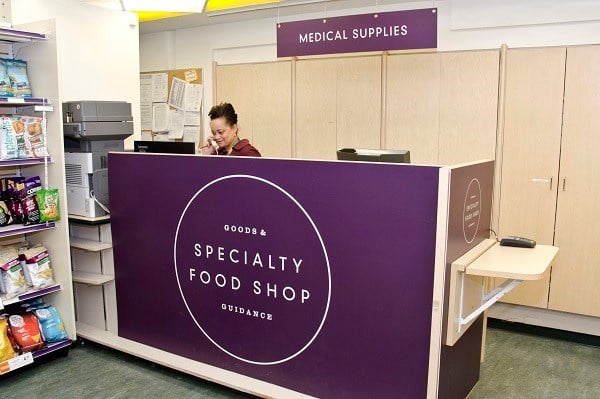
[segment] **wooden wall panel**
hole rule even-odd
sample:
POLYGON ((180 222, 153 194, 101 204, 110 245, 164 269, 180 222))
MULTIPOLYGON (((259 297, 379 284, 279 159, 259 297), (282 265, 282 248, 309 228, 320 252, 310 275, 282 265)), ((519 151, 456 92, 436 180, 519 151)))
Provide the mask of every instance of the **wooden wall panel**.
POLYGON ((440 95, 439 150, 438 163, 445 165, 449 165, 483 159, 495 159, 495 153, 498 98, 499 50, 488 51, 468 51, 439 53, 441 70, 440 95))
MULTIPOLYGON (((253 141, 252 119, 253 111, 252 100, 253 84, 253 80, 248 77, 252 75, 252 64, 240 64, 238 65, 228 65, 218 66, 216 70, 216 81, 217 85, 216 94, 216 104, 223 102, 228 102, 232 104, 238 115, 238 120, 239 136, 253 141)), ((207 115, 210 109, 205 109, 207 115)))
POLYGON ((597 202, 600 197, 600 159, 598 152, 600 145, 600 46, 569 47, 567 51, 566 74, 564 105, 564 120, 561 151, 560 173, 555 245, 560 248, 557 260, 553 267, 550 288, 549 309, 600 317, 600 247, 598 237, 600 229, 600 207, 597 202))
POLYGON ((291 61, 280 62, 252 64, 224 65, 216 68, 217 78, 216 103, 229 102, 233 105, 238 115, 239 136, 250 140, 259 150, 264 157, 291 157, 291 61))
MULTIPOLYGON (((565 59, 565 48, 537 48, 533 49, 511 49, 507 52, 505 120, 499 219, 499 236, 518 235, 532 238, 541 244, 553 244, 553 239, 561 133, 565 59)), ((503 298, 503 301, 538 307, 547 307, 549 280, 549 272, 544 279, 534 282, 526 282, 503 298)))
POLYGON ((252 96, 253 104, 252 123, 253 143, 264 157, 291 158, 291 106, 291 61, 282 62, 257 64, 253 65, 253 85, 252 96))
POLYGON ((298 61, 296 67, 296 104, 297 138, 297 157, 312 159, 335 159, 337 146, 337 107, 336 103, 337 71, 338 63, 336 59, 312 59, 298 61))
POLYGON ((380 149, 381 113, 381 56, 376 56, 366 57, 343 58, 337 59, 337 104, 336 109, 337 119, 337 148, 343 147, 375 149, 380 149))
POLYGON ((438 164, 439 101, 440 71, 438 54, 430 54, 405 54, 388 56, 387 72, 386 123, 386 139, 385 148, 390 149, 402 149, 411 150, 411 163, 419 163, 438 164))

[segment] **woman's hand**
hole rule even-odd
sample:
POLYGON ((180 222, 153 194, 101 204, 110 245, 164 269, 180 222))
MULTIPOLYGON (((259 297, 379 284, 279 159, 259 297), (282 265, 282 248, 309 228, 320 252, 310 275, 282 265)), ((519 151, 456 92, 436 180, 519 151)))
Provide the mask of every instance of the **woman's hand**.
POLYGON ((216 143, 210 136, 205 141, 203 146, 199 148, 201 154, 206 155, 213 155, 217 154, 218 145, 216 143))

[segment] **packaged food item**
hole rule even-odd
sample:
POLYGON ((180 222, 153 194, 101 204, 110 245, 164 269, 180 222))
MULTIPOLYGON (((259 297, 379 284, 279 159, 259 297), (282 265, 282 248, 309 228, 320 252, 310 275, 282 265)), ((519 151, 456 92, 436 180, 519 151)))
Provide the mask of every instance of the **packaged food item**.
POLYGON ((40 222, 55 221, 60 220, 59 202, 58 189, 42 189, 36 192, 36 199, 40 214, 40 222))
POLYGON ((35 308, 34 313, 38 319, 39 324, 42 336, 44 342, 49 343, 59 342, 68 338, 64 325, 55 307, 50 305, 47 305, 36 309, 35 308))
POLYGON ((6 72, 10 80, 12 91, 14 97, 32 97, 32 93, 28 77, 27 63, 25 60, 15 59, 6 59, 6 72))
POLYGON ((7 71, 7 64, 5 59, 0 58, 0 96, 5 97, 12 97, 13 93, 9 77, 7 71))
POLYGON ((37 202, 35 198, 36 194, 42 187, 39 175, 26 179, 22 182, 17 183, 17 187, 18 191, 16 192, 17 198, 21 201, 21 205, 24 213, 23 224, 28 225, 40 223, 40 214, 37 202))
POLYGON ((14 247, 0 247, 0 290, 4 293, 6 298, 12 298, 28 290, 28 285, 26 281, 23 269, 19 259, 18 253, 14 247))
POLYGON ((26 128, 25 121, 27 117, 18 115, 16 116, 11 116, 12 126, 16 136, 18 151, 18 158, 29 158, 33 157, 33 155, 30 143, 26 136, 26 128))
POLYGON ((14 159, 18 159, 18 145, 16 135, 10 117, 6 116, 2 116, 0 119, 0 159, 5 160, 14 159))
POLYGON ((42 157, 49 156, 45 140, 46 126, 46 118, 29 116, 22 119, 25 126, 25 133, 24 137, 28 144, 27 145, 31 150, 33 157, 42 157))
POLYGON ((0 362, 2 362, 13 358, 17 356, 15 349, 13 348, 13 344, 9 336, 8 320, 4 317, 0 317, 0 362))
POLYGON ((41 288, 52 285, 54 284, 53 271, 51 266, 51 262, 49 254, 46 248, 43 245, 39 244, 24 251, 25 263, 24 268, 32 286, 35 288, 41 288))
POLYGON ((0 227, 8 225, 12 223, 13 221, 10 210, 9 209, 6 203, 2 200, 0 200, 0 227))
POLYGON ((27 312, 21 315, 10 315, 8 319, 11 333, 14 340, 19 347, 21 353, 34 351, 35 350, 41 349, 44 343, 41 334, 37 318, 32 312, 27 312))

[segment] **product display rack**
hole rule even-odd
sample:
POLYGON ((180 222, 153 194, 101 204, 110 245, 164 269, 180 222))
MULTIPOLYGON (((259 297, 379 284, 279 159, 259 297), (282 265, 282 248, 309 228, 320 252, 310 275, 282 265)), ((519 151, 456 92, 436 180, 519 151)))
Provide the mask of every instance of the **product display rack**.
POLYGON ((51 157, 5 160, 0 161, 0 173, 4 176, 41 176, 43 187, 57 188, 59 192, 59 209, 63 219, 58 221, 31 225, 23 225, 15 224, 0 228, 0 236, 6 244, 25 240, 32 245, 42 244, 48 249, 52 262, 55 284, 41 289, 31 290, 9 299, 0 298, 0 308, 2 313, 11 313, 11 308, 16 308, 20 302, 40 297, 56 308, 63 322, 68 338, 59 342, 49 343, 39 350, 21 354, 12 359, 0 363, 0 374, 5 374, 36 362, 40 358, 52 353, 68 353, 69 347, 76 338, 70 262, 67 215, 66 208, 62 124, 60 112, 55 112, 52 103, 61 103, 58 99, 58 66, 56 61, 57 47, 54 21, 49 21, 29 23, 24 30, 0 29, 0 49, 9 57, 24 59, 28 64, 28 78, 35 93, 44 97, 17 98, 13 97, 0 97, 0 105, 3 114, 42 115, 46 120, 46 145, 51 157), (46 34, 34 33, 28 30, 48 32, 46 34), (36 41, 34 47, 29 44, 36 41))

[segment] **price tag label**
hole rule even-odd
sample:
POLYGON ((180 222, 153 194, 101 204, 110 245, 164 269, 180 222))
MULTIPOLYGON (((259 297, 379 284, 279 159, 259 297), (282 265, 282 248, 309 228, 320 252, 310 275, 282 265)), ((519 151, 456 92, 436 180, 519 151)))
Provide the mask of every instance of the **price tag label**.
POLYGON ((8 360, 4 362, 0 363, 0 374, 4 374, 11 371, 32 363, 33 363, 33 357, 31 351, 24 354, 8 360))

